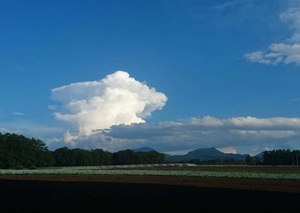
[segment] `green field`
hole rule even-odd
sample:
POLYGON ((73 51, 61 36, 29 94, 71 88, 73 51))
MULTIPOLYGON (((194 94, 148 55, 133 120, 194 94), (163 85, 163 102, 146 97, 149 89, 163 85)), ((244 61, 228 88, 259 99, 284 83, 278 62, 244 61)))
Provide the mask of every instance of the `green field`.
POLYGON ((117 175, 140 176, 174 176, 197 177, 210 177, 233 178, 244 178, 267 179, 281 179, 300 180, 300 167, 258 166, 155 166, 147 165, 148 166, 139 165, 131 166, 112 166, 90 167, 66 167, 50 168, 30 169, 16 170, 6 169, 0 170, 0 175, 117 175))

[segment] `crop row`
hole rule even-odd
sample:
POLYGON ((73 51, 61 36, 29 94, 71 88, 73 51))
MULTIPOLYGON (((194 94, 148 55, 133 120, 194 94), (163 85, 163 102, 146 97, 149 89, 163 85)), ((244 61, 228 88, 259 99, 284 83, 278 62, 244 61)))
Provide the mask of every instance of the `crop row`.
POLYGON ((117 169, 89 169, 67 168, 59 168, 57 169, 46 169, 24 170, 0 170, 0 175, 120 175, 143 176, 179 176, 202 177, 210 177, 233 178, 247 178, 270 179, 287 179, 300 180, 300 175, 296 173, 269 173, 259 172, 237 172, 215 171, 202 171, 166 170, 143 170, 135 169, 131 170, 117 169))

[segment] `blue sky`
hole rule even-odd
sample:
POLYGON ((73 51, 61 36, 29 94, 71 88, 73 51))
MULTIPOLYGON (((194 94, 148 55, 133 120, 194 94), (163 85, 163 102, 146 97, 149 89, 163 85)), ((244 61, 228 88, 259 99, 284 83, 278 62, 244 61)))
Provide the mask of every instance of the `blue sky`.
POLYGON ((0 131, 21 134, 43 140, 51 150, 64 146, 88 149, 100 148, 111 151, 148 146, 165 153, 185 153, 193 149, 213 146, 225 152, 256 154, 264 150, 277 149, 300 149, 300 1, 260 0, 163 0, 142 1, 138 0, 86 1, 65 0, 55 1, 40 1, 2 0, 0 4, 0 22, 1 26, 0 41, 0 85, 0 131))

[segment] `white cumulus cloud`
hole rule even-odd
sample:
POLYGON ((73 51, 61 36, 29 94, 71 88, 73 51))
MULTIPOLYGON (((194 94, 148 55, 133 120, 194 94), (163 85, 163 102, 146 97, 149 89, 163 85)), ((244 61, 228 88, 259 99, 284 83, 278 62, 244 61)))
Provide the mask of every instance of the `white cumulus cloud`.
POLYGON ((294 63, 300 65, 300 1, 288 1, 288 8, 279 16, 280 20, 286 23, 290 26, 291 31, 293 32, 290 38, 289 38, 284 41, 278 43, 274 43, 270 44, 268 50, 260 50, 245 54, 244 57, 247 61, 251 62, 255 62, 265 64, 270 64, 275 65, 279 63, 289 64, 294 63))
POLYGON ((128 125, 136 123, 144 123, 146 118, 150 116, 152 112, 163 108, 167 101, 167 96, 160 92, 157 92, 155 88, 148 87, 145 83, 137 81, 126 72, 124 71, 117 71, 97 81, 78 82, 52 89, 51 94, 52 101, 53 100, 60 103, 59 107, 51 105, 51 109, 55 110, 54 115, 56 119, 69 123, 74 129, 65 133, 65 139, 67 142, 74 143, 74 141, 83 137, 94 134, 95 131, 100 130, 109 129, 111 126, 123 124, 128 125))

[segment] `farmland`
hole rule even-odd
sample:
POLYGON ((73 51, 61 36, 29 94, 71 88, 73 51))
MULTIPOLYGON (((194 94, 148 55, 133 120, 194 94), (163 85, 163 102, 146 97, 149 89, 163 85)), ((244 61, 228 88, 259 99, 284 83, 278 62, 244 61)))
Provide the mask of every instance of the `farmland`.
POLYGON ((144 212, 148 210, 155 211, 189 209, 217 210, 221 209, 250 211, 263 210, 271 210, 275 212, 296 212, 300 207, 298 203, 300 196, 300 168, 283 166, 158 166, 150 166, 136 165, 134 166, 119 166, 50 168, 27 170, 0 170, 1 187, 0 201, 2 206, 27 209, 36 208, 44 211, 62 208, 73 208, 78 211, 86 205, 96 208, 100 206, 110 206, 114 210, 125 209, 133 211, 139 208, 145 208, 144 212))

